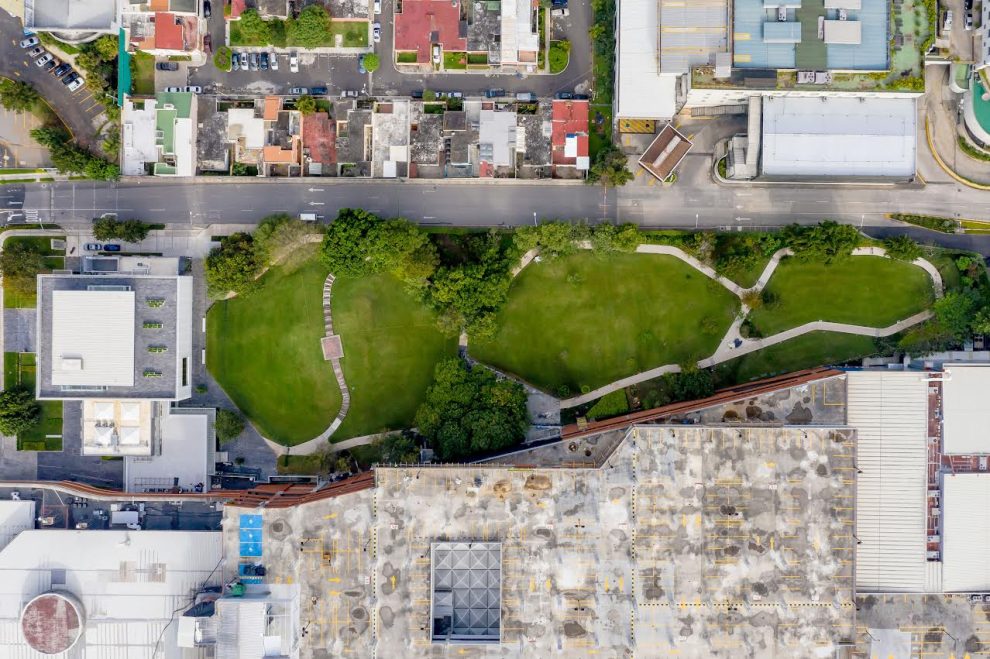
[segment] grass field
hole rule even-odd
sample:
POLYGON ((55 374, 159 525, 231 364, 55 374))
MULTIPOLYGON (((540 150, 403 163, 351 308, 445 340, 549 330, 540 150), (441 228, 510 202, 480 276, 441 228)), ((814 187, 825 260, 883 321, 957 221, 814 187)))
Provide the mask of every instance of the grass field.
POLYGON ((355 279, 337 279, 333 291, 333 317, 335 331, 342 337, 344 356, 341 362, 351 396, 351 406, 343 423, 333 440, 410 427, 415 413, 433 379, 434 366, 443 358, 457 356, 456 338, 445 338, 437 329, 435 317, 429 309, 405 291, 402 283, 387 275, 355 279))
POLYGON ((367 21, 338 21, 331 21, 330 32, 330 37, 327 44, 329 46, 335 46, 334 35, 342 35, 343 39, 342 47, 363 47, 368 45, 369 27, 367 21))
POLYGON ((471 354, 478 359, 517 374, 535 384, 560 395, 574 394, 662 364, 691 362, 712 354, 739 306, 736 297, 677 258, 656 255, 624 254, 602 259, 592 254, 582 253, 558 260, 529 265, 514 282, 506 306, 498 318, 498 330, 492 341, 471 340, 471 354))
MULTIPOLYGON (((41 401, 41 420, 37 426, 17 436, 17 450, 62 451, 62 410, 63 406, 61 401, 41 401)), ((5 352, 4 357, 4 387, 20 384, 34 391, 36 380, 36 356, 32 353, 21 353, 5 352)))
POLYGON ((132 81, 134 94, 140 96, 153 96, 155 93, 155 57, 148 53, 138 51, 134 53, 133 60, 132 81))
POLYGON ((777 301, 752 312, 749 319, 766 336, 813 321, 821 320, 875 327, 884 327, 926 309, 934 299, 931 281, 925 270, 911 264, 881 257, 857 256, 830 265, 786 259, 781 262, 769 281, 766 291, 777 297, 777 301))
POLYGON ((829 332, 813 332, 721 364, 714 369, 720 386, 726 386, 783 373, 830 364, 837 364, 876 353, 873 338, 863 336, 829 332))
POLYGON ((322 286, 328 270, 315 259, 310 259, 300 265, 274 268, 264 276, 261 288, 250 295, 216 303, 209 311, 207 319, 207 367, 234 402, 255 424, 261 433, 272 440, 291 445, 311 439, 326 428, 339 410, 341 398, 330 364, 323 360, 319 341, 323 334, 322 286))
POLYGON ((467 54, 464 52, 448 51, 444 51, 443 56, 443 65, 445 70, 462 70, 467 68, 467 54))
MULTIPOLYGON (((50 247, 51 237, 33 237, 21 236, 8 238, 4 244, 8 247, 17 243, 31 245, 35 247, 46 256, 45 261, 46 268, 42 272, 50 272, 55 269, 63 268, 64 262, 64 251, 53 251, 50 247)), ((4 307, 9 308, 34 308, 36 304, 36 290, 33 286, 30 290, 16 291, 9 285, 8 279, 3 281, 4 299, 4 307)), ((53 238, 64 240, 65 236, 58 236, 53 238)))
MULTIPOLYGON (((247 296, 214 304, 208 315, 207 367, 235 403, 257 426, 266 437, 290 446, 308 440, 325 430, 340 409, 341 397, 330 364, 323 360, 319 342, 324 333, 321 290, 328 270, 312 257, 296 267, 277 267, 266 275, 261 289, 247 296)), ((409 426, 433 376, 434 365, 440 358, 456 355, 456 340, 441 337, 432 314, 394 279, 384 276, 354 280, 338 279, 333 288, 334 330, 341 336, 344 352, 342 364, 352 400, 346 419, 334 436, 335 440, 409 426)))

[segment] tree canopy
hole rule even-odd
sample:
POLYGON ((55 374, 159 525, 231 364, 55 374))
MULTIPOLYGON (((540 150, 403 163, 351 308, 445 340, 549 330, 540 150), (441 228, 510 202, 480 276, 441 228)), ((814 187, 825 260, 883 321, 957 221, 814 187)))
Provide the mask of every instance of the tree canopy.
POLYGON ((245 293, 253 288, 256 279, 264 264, 256 253, 252 236, 246 233, 235 233, 223 240, 220 247, 214 248, 205 260, 205 272, 208 288, 212 296, 222 296, 230 292, 245 293))
POLYGON ((254 44, 265 45, 269 44, 271 40, 270 27, 269 23, 262 19, 261 15, 257 10, 253 9, 247 9, 240 14, 237 25, 243 41, 248 44, 254 44))
POLYGON ((33 392, 22 386, 13 386, 0 392, 0 432, 8 436, 14 436, 37 425, 41 416, 41 408, 39 403, 35 400, 33 392))
POLYGON ((151 230, 151 225, 135 219, 121 220, 111 217, 102 217, 93 220, 93 232, 94 238, 100 241, 121 240, 126 242, 135 243, 145 239, 151 230))
POLYGON ((49 150, 53 164, 63 173, 70 173, 83 174, 89 178, 100 180, 116 180, 120 174, 119 166, 95 155, 72 142, 71 138, 65 130, 53 127, 42 127, 30 130, 31 137, 39 144, 49 150))
POLYGON ((18 113, 32 110, 40 100, 40 96, 33 86, 26 82, 3 78, 0 82, 0 105, 6 109, 18 113))
POLYGON ((884 247, 887 253, 891 258, 911 262, 923 256, 923 250, 914 240, 904 234, 899 236, 891 237, 884 240, 884 247))
POLYGON ((616 147, 610 144, 605 148, 601 149, 597 155, 593 164, 588 173, 587 182, 591 184, 599 183, 608 187, 616 187, 623 186, 634 178, 627 166, 627 157, 616 147))
POLYGON ((838 258, 849 256, 860 241, 861 237, 857 229, 851 225, 841 224, 831 220, 826 220, 814 225, 800 225, 794 224, 786 226, 781 233, 784 241, 795 253, 798 258, 813 260, 821 260, 828 264, 838 258))
POLYGON ((45 255, 33 244, 16 241, 9 241, 0 254, 0 272, 3 276, 5 288, 23 294, 27 294, 34 290, 37 274, 46 269, 45 255))
POLYGON ((312 48, 327 45, 327 40, 330 33, 330 16, 324 7, 319 4, 311 4, 303 9, 296 18, 288 23, 287 32, 287 39, 292 45, 307 48, 312 48))
POLYGON ((411 435, 405 431, 401 433, 390 433, 377 441, 381 451, 381 462, 387 464, 415 464, 419 462, 419 448, 411 435))
POLYGON ((244 431, 245 425, 244 418, 236 412, 231 410, 221 408, 216 410, 215 431, 217 440, 222 445, 231 441, 236 438, 244 431))
POLYGON ((363 63, 366 70, 370 73, 372 73, 378 70, 380 66, 380 57, 374 53, 369 53, 364 56, 363 63))
POLYGON ((429 440, 438 457, 445 461, 458 460, 470 455, 498 451, 511 447, 523 439, 528 427, 525 392, 520 384, 511 380, 499 379, 485 367, 470 368, 460 359, 455 358, 442 361, 436 366, 434 383, 428 390, 426 399, 417 412, 415 419, 420 432, 429 440))
POLYGON ((300 97, 296 101, 296 108, 301 114, 306 115, 313 114, 316 110, 316 101, 311 95, 305 95, 300 97))

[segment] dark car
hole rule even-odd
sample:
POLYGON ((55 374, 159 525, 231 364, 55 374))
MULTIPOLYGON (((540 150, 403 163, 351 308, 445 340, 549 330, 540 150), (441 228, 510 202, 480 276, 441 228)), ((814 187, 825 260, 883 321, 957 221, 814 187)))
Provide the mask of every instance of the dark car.
POLYGON ((411 98, 416 99, 422 99, 424 96, 424 90, 416 90, 412 92, 411 93, 411 98))
POLYGON ((497 98, 505 96, 505 89, 490 89, 485 92, 485 96, 488 98, 497 98))
POLYGON ((121 246, 117 244, 105 244, 103 250, 109 252, 121 252, 121 246))
POLYGON ((973 6, 973 0, 965 0, 964 5, 965 10, 968 11, 972 10, 973 6))
POLYGON ((52 71, 52 73, 55 77, 59 78, 67 73, 72 70, 71 65, 67 63, 63 63, 52 71))
POLYGON ((310 88, 310 94, 315 96, 322 95, 328 95, 328 88, 323 86, 314 87, 310 88))
POLYGON ((203 14, 205 18, 209 18, 211 15, 211 4, 210 0, 205 0, 203 4, 203 14))
POLYGON ((267 52, 262 52, 259 56, 259 66, 261 70, 268 70, 269 66, 269 56, 267 52))
POLYGON ((585 94, 574 94, 573 97, 574 100, 588 100, 590 99, 589 95, 585 94))
POLYGON ((66 76, 61 79, 62 83, 67 86, 71 84, 76 80, 80 78, 79 74, 73 71, 73 72, 66 76))
POLYGON ((212 51, 212 39, 210 34, 205 34, 203 41, 203 48, 206 54, 210 54, 212 51))
POLYGON ((162 71, 178 71, 179 65, 175 62, 157 62, 156 65, 156 69, 162 71))
POLYGON ((561 100, 574 100, 574 94, 570 92, 558 92, 555 96, 556 99, 561 100))
POLYGON ((52 72, 56 67, 61 65, 61 62, 57 59, 52 59, 43 66, 43 70, 50 72, 52 72))

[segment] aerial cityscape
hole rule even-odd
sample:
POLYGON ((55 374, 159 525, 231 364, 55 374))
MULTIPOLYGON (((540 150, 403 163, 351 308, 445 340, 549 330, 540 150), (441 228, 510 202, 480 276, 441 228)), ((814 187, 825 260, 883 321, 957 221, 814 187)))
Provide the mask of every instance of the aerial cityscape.
POLYGON ((0 659, 659 658, 974 659, 990 651, 990 0, 0 0, 0 659))

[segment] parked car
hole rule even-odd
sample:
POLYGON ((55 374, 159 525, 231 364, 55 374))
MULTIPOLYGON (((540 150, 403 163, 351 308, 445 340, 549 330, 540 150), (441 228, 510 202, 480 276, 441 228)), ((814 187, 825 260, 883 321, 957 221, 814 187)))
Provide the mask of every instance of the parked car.
POLYGON ((77 75, 67 86, 68 90, 71 92, 75 92, 79 89, 84 85, 85 81, 82 77, 77 75))
POLYGON ((269 56, 271 70, 275 71, 279 71, 278 63, 278 59, 276 53, 271 53, 269 56))
POLYGON ((381 14, 382 11, 382 7, 381 0, 374 0, 374 14, 376 15, 381 14))
POLYGON ((249 67, 251 71, 259 71, 259 59, 257 53, 251 53, 249 57, 249 67))
POLYGON ((206 34, 203 39, 203 47, 204 51, 208 54, 212 53, 212 38, 210 34, 206 34))
POLYGON ((438 44, 434 44, 432 47, 432 62, 435 64, 440 64, 441 60, 441 46, 438 44))
POLYGON ((240 63, 240 69, 245 71, 249 70, 249 59, 247 53, 240 53, 239 57, 240 63))
POLYGON ((183 92, 184 88, 183 87, 175 86, 170 86, 172 87, 168 87, 164 90, 168 93, 176 93, 183 92))
POLYGON ((367 70, 364 65, 364 57, 363 55, 359 57, 358 62, 358 69, 360 74, 366 74, 367 70))
POLYGON ((117 252, 121 251, 121 246, 118 244, 106 244, 103 246, 103 250, 109 252, 117 252))
POLYGON ((965 19, 965 28, 967 31, 973 29, 974 24, 972 11, 967 11, 965 19))
POLYGON ((411 93, 411 97, 414 99, 422 99, 424 96, 424 90, 416 90, 412 92, 411 93))
POLYGON ((259 54, 259 66, 260 70, 268 70, 269 66, 269 60, 268 53, 264 52, 259 54))
POLYGON ((314 96, 323 96, 328 94, 328 88, 324 86, 318 86, 310 88, 309 93, 314 96))
POLYGON ((176 62, 158 62, 155 66, 157 70, 166 71, 174 71, 178 70, 179 66, 176 62))
POLYGON ((73 69, 69 63, 64 63, 53 69, 52 73, 56 78, 60 78, 73 69))
POLYGON ((574 94, 570 92, 558 92, 555 96, 556 99, 561 100, 571 100, 574 98, 574 94))
POLYGON ((239 70, 240 66, 239 57, 237 53, 232 53, 231 58, 231 71, 235 71, 239 70))
POLYGON ((381 40, 381 25, 378 21, 373 24, 373 41, 378 44, 381 40))
POLYGON ((299 66, 298 57, 295 55, 290 55, 290 72, 295 73, 299 73, 299 66))
POLYGON ((73 71, 61 79, 62 83, 67 86, 71 84, 75 79, 80 78, 79 74, 73 71))
POLYGON ((61 65, 61 61, 55 58, 54 58, 49 61, 43 66, 43 70, 47 72, 52 72, 56 67, 61 65))
POLYGON ((20 48, 24 49, 28 48, 39 45, 39 37, 32 35, 20 41, 20 48))
POLYGON ((505 89, 490 89, 485 92, 485 96, 488 98, 497 98, 505 96, 505 89))
POLYGON ((54 60, 54 56, 50 53, 46 53, 34 61, 38 67, 42 67, 48 63, 54 60))
POLYGON ((292 87, 289 91, 290 95, 305 95, 309 94, 309 89, 306 87, 292 87))
POLYGON ((210 0, 204 0, 203 7, 203 14, 205 18, 210 18, 212 11, 211 4, 210 0))
POLYGON ((524 102, 532 102, 536 100, 535 94, 528 92, 522 92, 516 94, 516 100, 524 102))
POLYGON ((184 89, 185 92, 200 94, 202 93, 202 87, 197 85, 187 86, 184 89))
POLYGON ((341 98, 357 98, 360 94, 354 90, 345 90, 341 92, 341 98))
POLYGON ((36 58, 46 52, 45 50, 39 46, 38 46, 31 49, 28 53, 29 57, 36 58))
POLYGON ((972 10, 973 6, 973 0, 965 0, 964 5, 965 10, 970 11, 968 10, 972 10))
POLYGON ((586 94, 574 94, 573 97, 574 100, 590 100, 590 96, 586 94))
POLYGON ((86 243, 84 246, 85 251, 100 251, 103 249, 103 245, 100 243, 86 243))

